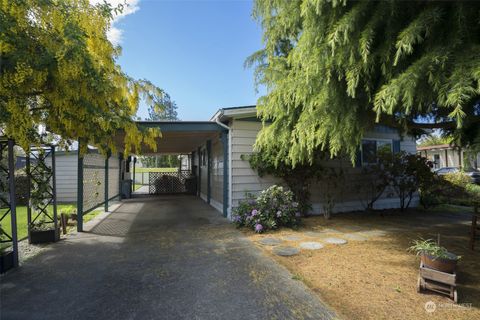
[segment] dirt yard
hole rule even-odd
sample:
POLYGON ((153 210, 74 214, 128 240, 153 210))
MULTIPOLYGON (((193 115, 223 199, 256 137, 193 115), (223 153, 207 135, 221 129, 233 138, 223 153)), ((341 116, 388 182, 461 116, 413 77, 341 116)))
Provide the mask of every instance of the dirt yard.
POLYGON ((334 215, 328 222, 322 217, 311 217, 303 220, 303 226, 298 230, 284 229, 259 235, 245 229, 249 238, 293 274, 293 278, 303 282, 315 292, 344 319, 480 319, 480 241, 475 251, 468 250, 470 215, 467 210, 451 207, 442 207, 431 211, 411 210, 407 212, 389 211, 370 213, 354 213, 334 215), (411 241, 420 237, 436 239, 439 232, 441 236, 441 244, 451 251, 462 256, 457 270, 459 304, 455 305, 446 297, 433 293, 423 294, 417 293, 416 286, 420 259, 406 250, 410 245, 411 241), (268 237, 282 240, 281 245, 299 247, 301 242, 312 241, 321 243, 325 246, 319 250, 308 250, 302 249, 298 255, 283 257, 275 255, 272 251, 274 247, 261 244, 257 241, 268 237), (322 243, 321 231, 326 232, 325 237, 345 238, 346 234, 366 235, 364 241, 348 240, 348 244, 340 245, 322 243), (425 304, 432 300, 436 306, 435 312, 426 313, 425 304))

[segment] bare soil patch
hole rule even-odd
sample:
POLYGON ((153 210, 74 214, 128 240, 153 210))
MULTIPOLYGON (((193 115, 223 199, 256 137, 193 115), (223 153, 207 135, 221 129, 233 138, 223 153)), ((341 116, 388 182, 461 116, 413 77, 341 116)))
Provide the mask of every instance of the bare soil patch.
POLYGON ((469 215, 460 210, 447 208, 439 211, 410 210, 406 212, 388 211, 369 213, 354 213, 334 215, 332 219, 328 221, 319 216, 304 219, 303 225, 299 230, 284 229, 259 235, 245 230, 246 235, 275 260, 290 270, 294 279, 301 280, 315 292, 343 318, 352 319, 480 319, 480 243, 474 252, 468 249, 469 225, 469 215), (451 251, 462 256, 457 272, 458 282, 459 305, 455 305, 446 297, 433 293, 423 294, 417 293, 416 286, 419 267, 419 259, 407 250, 412 240, 420 237, 436 239, 438 233, 441 233, 441 244, 451 251), (342 234, 357 234, 368 238, 364 241, 349 241, 344 245, 325 244, 323 250, 300 250, 300 254, 288 257, 282 257, 272 253, 272 248, 257 243, 262 237, 273 237, 284 240, 282 245, 291 246, 300 248, 300 243, 306 241, 322 241, 321 233, 325 233, 325 238, 331 237, 342 238, 342 234), (436 305, 436 310, 432 313, 426 313, 425 304, 432 300, 436 305), (471 304, 471 307, 461 307, 462 304, 471 304))

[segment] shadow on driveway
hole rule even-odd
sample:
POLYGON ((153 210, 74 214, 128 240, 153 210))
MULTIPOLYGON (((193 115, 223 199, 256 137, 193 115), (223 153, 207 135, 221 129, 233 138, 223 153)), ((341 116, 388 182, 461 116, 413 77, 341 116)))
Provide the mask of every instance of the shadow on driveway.
POLYGON ((291 279, 291 274, 259 251, 217 212, 198 198, 191 196, 165 196, 127 200, 117 210, 86 233, 73 234, 63 241, 51 245, 51 249, 29 260, 19 269, 9 273, 0 279, 1 319, 244 319, 330 319, 335 317, 315 295, 300 282, 291 279))

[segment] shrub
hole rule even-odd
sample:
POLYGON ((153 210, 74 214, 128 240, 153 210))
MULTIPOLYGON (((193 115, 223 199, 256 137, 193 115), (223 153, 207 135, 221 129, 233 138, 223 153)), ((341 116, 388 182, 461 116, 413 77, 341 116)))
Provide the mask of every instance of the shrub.
POLYGON ((256 171, 260 177, 267 175, 272 175, 283 180, 290 190, 293 192, 295 200, 299 203, 299 212, 306 217, 311 209, 310 196, 310 187, 312 183, 320 178, 324 168, 320 163, 326 156, 322 153, 318 153, 316 159, 311 163, 300 163, 295 166, 288 162, 288 157, 276 157, 271 154, 263 152, 260 152, 249 155, 242 155, 241 159, 248 161, 252 169, 256 171))
POLYGON ((15 177, 15 182, 16 204, 19 205, 26 205, 28 202, 29 185, 28 180, 28 176, 23 174, 17 174, 16 172, 15 177))
POLYGON ((385 171, 389 182, 400 199, 400 209, 403 210, 409 207, 414 194, 419 190, 427 189, 434 182, 434 174, 432 173, 427 159, 418 155, 405 153, 403 151, 390 156, 391 161, 382 161, 385 165, 385 171))
POLYGON ((294 201, 294 197, 293 192, 286 190, 281 186, 274 185, 263 191, 255 198, 252 194, 247 194, 247 199, 239 203, 239 206, 234 209, 233 216, 234 223, 239 227, 248 227, 259 233, 272 229, 276 229, 282 226, 294 227, 298 223, 297 219, 300 215, 298 203, 294 201))
POLYGON ((454 173, 449 173, 443 176, 444 179, 454 185, 460 187, 464 188, 465 187, 469 184, 471 183, 469 176, 461 172, 458 172, 454 173))

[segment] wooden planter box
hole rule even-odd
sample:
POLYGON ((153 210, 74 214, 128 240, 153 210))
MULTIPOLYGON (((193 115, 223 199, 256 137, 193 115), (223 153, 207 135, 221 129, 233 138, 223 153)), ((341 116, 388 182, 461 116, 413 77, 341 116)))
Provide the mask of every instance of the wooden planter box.
POLYGON ((29 233, 29 243, 34 244, 48 243, 55 242, 59 240, 60 233, 60 229, 58 229, 56 235, 55 233, 55 229, 52 229, 48 230, 31 230, 29 233))
POLYGON ((14 261, 13 252, 11 251, 7 252, 5 252, 1 254, 0 255, 0 273, 2 273, 2 274, 6 272, 14 266, 14 261))

